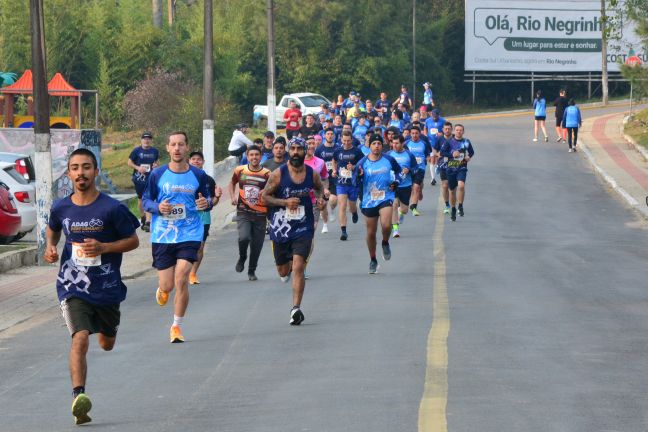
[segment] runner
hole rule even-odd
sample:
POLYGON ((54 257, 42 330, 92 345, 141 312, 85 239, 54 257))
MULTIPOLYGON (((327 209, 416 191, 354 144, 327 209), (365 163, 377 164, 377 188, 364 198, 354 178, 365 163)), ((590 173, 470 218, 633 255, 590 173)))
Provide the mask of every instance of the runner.
POLYGON ((286 142, 284 137, 280 136, 274 141, 273 148, 273 158, 265 161, 262 165, 263 167, 273 171, 280 166, 286 163, 285 152, 285 146, 286 142))
POLYGON ((534 113, 535 117, 534 124, 534 137, 533 141, 536 142, 538 141, 538 127, 540 126, 544 135, 544 141, 547 142, 548 140, 548 135, 546 129, 545 123, 546 119, 546 101, 542 94, 542 90, 537 90, 536 97, 533 102, 534 113))
MULTIPOLYGON (((203 224, 203 238, 197 254, 197 260, 193 263, 191 271, 189 275, 189 284, 201 284, 197 276, 197 272, 203 259, 206 240, 209 235, 209 232, 211 224, 211 210, 207 211, 198 211, 203 224)), ((218 185, 218 188, 215 181, 210 175, 206 174, 208 185, 208 189, 211 197, 211 203, 212 207, 217 205, 222 195, 222 190, 218 185)), ((204 164, 204 157, 202 152, 198 151, 190 152, 189 159, 189 163, 202 171, 204 164)))
POLYGON ((142 134, 141 139, 141 145, 133 150, 130 155, 127 163, 129 167, 133 169, 132 179, 138 199, 138 207, 141 217, 141 226, 143 231, 150 231, 151 214, 144 212, 142 205, 142 195, 151 171, 157 167, 157 163, 159 159, 159 152, 156 148, 152 147, 152 141, 153 137, 152 133, 147 131, 142 134))
POLYGON ((361 210, 365 218, 367 230, 366 241, 370 257, 369 274, 376 274, 378 270, 378 263, 376 257, 376 237, 379 219, 382 230, 382 245, 383 259, 388 261, 391 257, 391 250, 389 245, 392 217, 392 207, 395 196, 395 191, 400 181, 401 169, 398 163, 390 156, 383 154, 383 138, 377 134, 373 134, 370 139, 371 147, 371 153, 360 161, 356 166, 355 174, 357 182, 361 184, 363 195, 361 206, 361 210))
POLYGON ((184 342, 181 327, 189 301, 188 279, 193 264, 197 259, 197 255, 204 233, 203 225, 198 210, 211 210, 211 197, 206 173, 188 164, 186 157, 189 151, 189 146, 186 133, 182 131, 170 132, 166 148, 171 158, 169 163, 154 170, 143 195, 144 208, 153 214, 151 236, 153 260, 153 266, 158 270, 159 284, 156 293, 157 303, 161 306, 166 305, 170 292, 176 289, 174 300, 174 318, 170 331, 170 342, 175 343, 184 342))
MULTIPOLYGON (((324 184, 328 185, 329 178, 326 163, 321 159, 313 155, 318 146, 316 138, 318 136, 309 136, 307 140, 307 151, 304 163, 318 173, 324 184)), ((316 198, 314 193, 311 193, 311 200, 313 205, 314 223, 314 228, 316 231, 320 216, 321 211, 316 205, 316 198)), ((305 279, 308 280, 309 276, 306 270, 315 245, 315 239, 313 238, 305 266, 305 279)), ((329 200, 330 193, 327 187, 324 187, 323 198, 325 202, 329 200)), ((323 226, 322 231, 323 233, 328 232, 328 226, 323 226)), ((327 225, 324 221, 323 225, 327 225)))
POLYGON ((420 213, 417 208, 418 203, 422 198, 422 192, 427 163, 428 160, 432 151, 431 147, 429 143, 421 139, 421 133, 419 127, 412 127, 411 132, 411 139, 405 143, 407 148, 415 157, 418 164, 418 169, 413 178, 412 194, 410 200, 410 208, 414 216, 420 216, 420 213))
POLYGON ((259 148, 250 147, 247 153, 249 164, 245 166, 239 166, 235 168, 228 188, 232 205, 237 207, 237 220, 239 255, 235 268, 236 272, 240 273, 244 270, 248 252, 248 245, 250 250, 250 260, 248 266, 248 279, 255 282, 258 278, 255 273, 266 233, 266 224, 267 208, 261 199, 261 192, 266 185, 271 171, 261 166, 260 161, 261 156, 259 148), (237 185, 239 190, 239 194, 235 194, 237 185))
POLYGON ((463 206, 465 194, 465 183, 467 176, 467 165, 475 153, 470 140, 463 137, 464 131, 463 125, 457 124, 454 130, 454 137, 448 141, 445 141, 441 149, 441 156, 446 158, 447 164, 446 172, 450 194, 451 212, 451 220, 456 222, 457 209, 456 205, 458 204, 459 216, 464 217, 464 210, 463 206))
POLYGON ((393 104, 392 102, 392 107, 396 107, 399 104, 405 105, 407 109, 408 108, 412 107, 413 105, 412 101, 409 95, 408 90, 406 85, 402 84, 401 87, 401 92, 398 98, 394 100, 393 104))
POLYGON ((346 227, 347 217, 346 210, 348 205, 352 215, 352 222, 357 224, 358 218, 357 207, 356 202, 358 198, 358 187, 353 183, 352 175, 356 165, 364 156, 363 152, 359 148, 354 146, 350 131, 344 131, 342 137, 342 147, 339 147, 334 151, 332 177, 336 179, 336 194, 338 198, 339 206, 338 215, 341 231, 340 240, 346 241, 348 238, 346 227))
POLYGON ((449 194, 447 174, 446 172, 447 168, 447 161, 440 156, 441 149, 445 143, 450 141, 453 137, 452 131, 453 127, 452 123, 446 121, 443 127, 443 135, 437 142, 437 146, 435 149, 435 158, 437 161, 437 169, 440 174, 442 194, 445 203, 444 210, 444 214, 450 214, 451 210, 449 199, 449 194))
POLYGON ((391 143, 392 149, 386 154, 390 156, 397 162, 401 168, 401 181, 396 190, 392 213, 392 233, 394 238, 400 237, 400 224, 403 223, 405 214, 407 214, 412 190, 412 179, 418 169, 418 164, 413 154, 408 150, 404 148, 404 138, 401 136, 394 136, 391 143))
POLYGON ((283 120, 286 124, 286 134, 289 139, 299 134, 301 118, 302 118, 302 113, 300 109, 298 109, 295 100, 290 100, 289 104, 289 108, 285 111, 283 116, 283 120))
POLYGON ((135 229, 140 225, 137 220, 124 205, 96 189, 95 180, 99 173, 96 157, 91 151, 81 148, 72 152, 68 160, 68 177, 74 185, 74 194, 56 202, 52 207, 46 232, 47 242, 43 257, 46 262, 53 264, 59 260, 57 246, 63 231, 65 239, 56 286, 62 314, 71 336, 71 345, 69 355, 69 365, 72 387, 72 412, 77 425, 92 421, 88 414, 93 405, 85 392, 87 372, 87 356, 90 334, 97 333, 99 346, 105 351, 113 350, 120 321, 120 303, 125 299, 127 289, 121 278, 120 270, 123 253, 138 248, 139 242, 135 229))
POLYGON ((566 129, 562 123, 564 111, 568 105, 568 101, 566 97, 566 89, 560 89, 559 96, 554 100, 555 112, 556 125, 555 129, 558 137, 555 142, 566 141, 566 129))
POLYGON ((580 126, 582 126, 582 118, 580 110, 576 105, 574 98, 569 99, 568 107, 564 111, 562 124, 566 127, 568 140, 569 152, 577 152, 577 147, 578 131, 580 126), (573 141, 573 147, 571 146, 573 141))
POLYGON ((274 158, 273 151, 274 145, 275 135, 272 131, 266 131, 263 137, 262 150, 261 165, 267 160, 274 158))
MULTIPOLYGON (((442 129, 447 120, 440 116, 440 111, 436 108, 431 111, 431 116, 425 121, 424 134, 429 140, 432 148, 439 148, 438 142, 442 134, 442 129)), ((436 185, 436 163, 431 163, 430 165, 431 181, 431 185, 436 185)), ((432 161, 436 162, 436 160, 432 161)))
POLYGON ((334 150, 339 147, 333 142, 334 136, 333 128, 325 131, 325 141, 315 151, 315 156, 325 161, 328 172, 330 197, 328 201, 328 206, 330 206, 330 219, 327 206, 324 207, 321 212, 323 223, 322 233, 328 233, 328 222, 332 222, 335 220, 334 215, 334 211, 337 205, 337 200, 336 179, 332 177, 333 169, 333 164, 334 150))
POLYGON ((435 102, 433 98, 433 93, 431 89, 431 85, 428 81, 423 84, 424 89, 423 102, 423 106, 425 107, 427 111, 431 111, 435 105, 435 102))
POLYGON ((300 129, 299 135, 304 139, 308 136, 317 134, 321 129, 321 125, 316 122, 314 115, 309 113, 305 117, 305 123, 300 129))
POLYGON ((263 200, 269 208, 270 236, 273 243, 273 251, 278 272, 283 281, 288 282, 292 273, 293 305, 290 314, 290 325, 298 325, 305 320, 301 307, 305 285, 304 271, 314 235, 314 226, 313 205, 309 194, 314 191, 319 209, 323 209, 325 204, 322 198, 323 186, 319 175, 304 163, 306 152, 306 142, 300 138, 293 138, 289 145, 289 163, 272 173, 262 194, 263 200))

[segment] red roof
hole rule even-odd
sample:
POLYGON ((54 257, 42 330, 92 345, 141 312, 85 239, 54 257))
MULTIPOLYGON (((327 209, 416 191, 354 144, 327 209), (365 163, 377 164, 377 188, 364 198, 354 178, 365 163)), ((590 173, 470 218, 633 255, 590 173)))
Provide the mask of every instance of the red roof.
MULTIPOLYGON (((57 96, 78 97, 80 93, 66 81, 60 73, 56 73, 55 75, 48 84, 48 91, 51 96, 57 96)), ((33 80, 32 71, 28 69, 24 73, 16 82, 9 86, 0 89, 0 93, 21 94, 33 94, 33 80)))
POLYGON ((33 84, 32 71, 28 69, 23 74, 16 82, 9 86, 4 87, 0 89, 0 93, 23 94, 29 94, 33 93, 33 84))

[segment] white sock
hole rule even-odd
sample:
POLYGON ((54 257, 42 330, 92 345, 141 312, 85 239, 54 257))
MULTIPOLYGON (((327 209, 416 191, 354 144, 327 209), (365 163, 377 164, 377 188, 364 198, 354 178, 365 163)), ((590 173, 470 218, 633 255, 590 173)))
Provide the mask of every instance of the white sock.
POLYGON ((180 317, 176 315, 174 315, 174 317, 173 326, 177 326, 180 327, 182 323, 183 319, 183 317, 180 317))

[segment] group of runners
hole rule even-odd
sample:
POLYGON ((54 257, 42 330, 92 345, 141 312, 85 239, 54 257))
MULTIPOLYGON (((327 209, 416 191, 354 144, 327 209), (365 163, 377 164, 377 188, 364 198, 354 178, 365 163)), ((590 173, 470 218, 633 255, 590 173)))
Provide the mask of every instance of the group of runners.
MULTIPOLYGON (((577 147, 578 133, 579 129, 582 125, 582 117, 580 109, 576 105, 575 98, 567 98, 567 89, 561 89, 558 96, 553 103, 555 107, 555 128, 557 137, 555 142, 566 142, 568 145, 568 152, 577 152, 577 147)), ((548 143, 549 139, 546 127, 547 102, 543 94, 542 90, 537 90, 535 98, 533 102, 534 116, 534 136, 533 141, 537 143, 539 129, 541 129, 544 137, 544 141, 548 143)))
MULTIPOLYGON (((308 261, 313 250, 315 232, 322 218, 322 233, 326 234, 337 210, 341 241, 348 240, 347 215, 355 225, 362 214, 365 222, 370 274, 378 272, 377 241, 379 228, 383 260, 391 259, 390 239, 399 237, 401 224, 410 209, 415 217, 420 215, 417 205, 422 198, 423 181, 429 163, 433 184, 438 173, 441 181, 445 204, 444 210, 453 220, 464 215, 463 204, 467 166, 474 152, 462 125, 446 122, 434 109, 431 116, 423 118, 420 112, 409 112, 409 124, 384 128, 377 122, 362 135, 354 134, 353 119, 366 118, 362 115, 347 117, 339 132, 317 120, 303 122, 303 129, 288 139, 268 131, 263 138, 245 147, 245 163, 235 168, 227 188, 233 205, 237 207, 238 251, 235 272, 243 272, 246 266, 249 281, 257 281, 256 270, 266 234, 270 236, 278 277, 285 283, 292 282, 292 305, 289 317, 289 325, 300 325, 305 319, 302 307, 308 261)), ((97 333, 100 347, 105 350, 113 349, 120 320, 120 305, 127 293, 120 272, 122 254, 138 247, 137 227, 150 231, 153 266, 158 270, 157 304, 165 307, 174 291, 173 318, 169 331, 170 343, 184 342, 182 326, 189 302, 189 285, 200 283, 197 274, 210 226, 210 210, 219 203, 223 190, 201 169, 205 159, 199 151, 191 152, 186 132, 176 131, 169 134, 166 148, 170 161, 159 167, 159 153, 151 145, 152 133, 142 133, 141 144, 128 157, 143 217, 138 221, 125 206, 96 189, 95 180, 99 173, 96 156, 87 149, 76 149, 68 159, 68 175, 74 186, 74 194, 55 203, 50 214, 44 258, 49 263, 61 262, 57 282, 57 290, 62 312, 72 339, 69 361, 73 392, 72 412, 78 425, 91 421, 88 414, 92 405, 85 391, 89 334, 97 333), (65 241, 60 257, 56 248, 63 232, 65 241)))

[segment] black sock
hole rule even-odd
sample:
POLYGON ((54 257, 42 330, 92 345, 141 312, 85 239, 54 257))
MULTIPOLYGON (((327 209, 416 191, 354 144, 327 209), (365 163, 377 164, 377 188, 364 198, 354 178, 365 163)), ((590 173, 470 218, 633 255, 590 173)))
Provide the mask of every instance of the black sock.
POLYGON ((341 231, 344 233, 346 233, 346 226, 341 226, 341 231))
POLYGON ((445 201, 445 206, 448 207, 450 206, 449 201, 445 201))
POLYGON ((411 204, 410 206, 410 210, 413 210, 417 208, 417 204, 411 204))
POLYGON ((85 387, 83 386, 78 386, 73 388, 73 397, 76 398, 79 394, 84 393, 85 393, 85 387))
POLYGON ((459 209, 463 209, 463 204, 461 203, 459 203, 458 206, 459 209))
POLYGON ((384 240, 382 240, 382 245, 384 246, 389 244, 389 242, 384 240))
POLYGON ((376 256, 375 254, 370 256, 372 262, 373 262, 377 261, 376 256))

